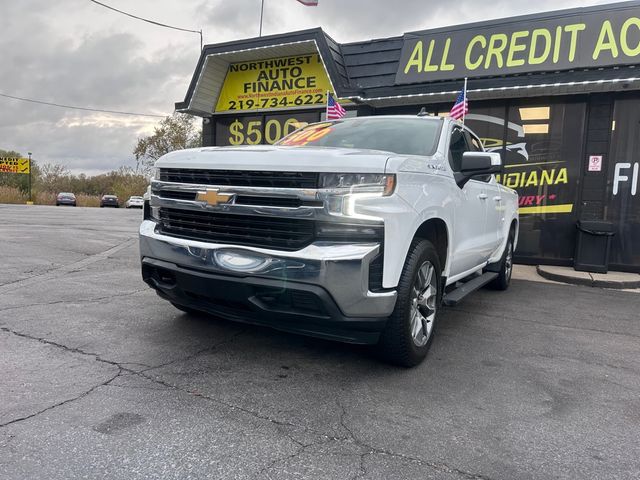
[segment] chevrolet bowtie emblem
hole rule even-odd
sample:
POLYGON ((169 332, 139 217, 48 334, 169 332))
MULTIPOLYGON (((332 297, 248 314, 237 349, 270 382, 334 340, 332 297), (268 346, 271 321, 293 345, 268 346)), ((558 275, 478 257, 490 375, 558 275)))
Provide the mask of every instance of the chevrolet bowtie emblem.
POLYGON ((233 194, 219 193, 219 189, 209 189, 205 191, 201 191, 197 193, 196 200, 207 203, 208 205, 215 206, 228 203, 232 200, 234 196, 233 194))

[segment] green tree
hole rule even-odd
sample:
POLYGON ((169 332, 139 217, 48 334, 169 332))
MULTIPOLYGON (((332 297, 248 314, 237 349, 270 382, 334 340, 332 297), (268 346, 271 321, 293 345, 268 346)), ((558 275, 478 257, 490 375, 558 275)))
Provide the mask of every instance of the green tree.
POLYGON ((188 148, 194 148, 202 146, 202 133, 201 129, 196 127, 193 116, 179 113, 174 113, 173 115, 165 117, 154 130, 153 134, 149 136, 139 138, 133 151, 137 162, 137 170, 142 172, 148 174, 151 170, 155 161, 163 155, 172 151, 188 148))

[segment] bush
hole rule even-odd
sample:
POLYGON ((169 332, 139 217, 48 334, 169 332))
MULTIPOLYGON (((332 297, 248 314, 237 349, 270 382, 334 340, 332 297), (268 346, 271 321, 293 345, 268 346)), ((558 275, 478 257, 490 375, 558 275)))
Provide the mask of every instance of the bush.
POLYGON ((17 204, 24 204, 28 199, 27 195, 21 192, 20 188, 14 187, 4 186, 0 185, 0 203, 17 204))
POLYGON ((100 207, 100 197, 98 196, 82 194, 78 194, 76 197, 76 202, 77 206, 82 207, 100 207))
MULTIPOLYGON (((118 170, 90 177, 83 174, 76 175, 72 174, 63 166, 51 164, 37 165, 33 161, 32 168, 32 188, 34 204, 55 205, 57 194, 61 192, 75 192, 78 206, 99 207, 101 196, 105 194, 113 194, 118 195, 121 205, 125 203, 130 196, 143 195, 149 183, 149 178, 127 167, 122 167, 118 170)), ((28 199, 28 179, 27 175, 6 174, 0 173, 0 203, 25 204, 28 199)), ((0 153, 5 152, 5 156, 20 157, 19 153, 0 150, 0 153)))
POLYGON ((57 194, 52 192, 34 192, 33 196, 34 204, 43 205, 56 205, 56 200, 57 194))

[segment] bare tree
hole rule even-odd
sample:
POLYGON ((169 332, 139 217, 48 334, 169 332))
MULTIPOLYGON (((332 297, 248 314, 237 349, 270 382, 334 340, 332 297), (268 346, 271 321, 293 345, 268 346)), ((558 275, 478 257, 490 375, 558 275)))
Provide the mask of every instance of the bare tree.
POLYGON ((160 121, 159 125, 154 129, 154 133, 150 136, 139 138, 133 152, 137 162, 136 170, 148 174, 156 160, 165 154, 175 150, 198 147, 202 145, 202 134, 201 129, 196 127, 193 116, 179 113, 175 113, 171 116, 168 116, 160 121))

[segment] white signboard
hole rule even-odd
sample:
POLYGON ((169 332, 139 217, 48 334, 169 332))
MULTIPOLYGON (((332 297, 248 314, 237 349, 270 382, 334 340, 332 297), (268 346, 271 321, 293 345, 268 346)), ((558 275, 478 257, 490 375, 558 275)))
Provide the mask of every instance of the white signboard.
POLYGON ((602 166, 603 156, 597 156, 593 155, 589 157, 589 161, 588 170, 590 172, 601 172, 602 170, 602 166))

